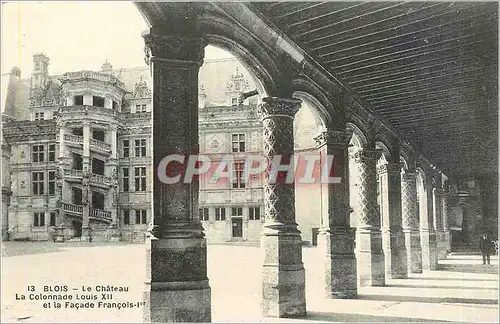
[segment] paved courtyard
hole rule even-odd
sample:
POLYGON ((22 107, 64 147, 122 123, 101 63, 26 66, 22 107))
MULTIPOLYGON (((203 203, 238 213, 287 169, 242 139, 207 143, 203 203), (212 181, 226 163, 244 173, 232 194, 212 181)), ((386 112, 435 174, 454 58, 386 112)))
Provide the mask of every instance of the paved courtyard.
MULTIPOLYGON (((323 298, 323 268, 321 256, 316 248, 304 248, 303 253, 307 276, 307 302, 308 316, 304 319, 285 319, 263 318, 260 314, 260 295, 261 254, 259 248, 246 246, 210 245, 208 249, 209 277, 212 290, 212 321, 217 322, 373 322, 416 322, 443 321, 489 323, 498 322, 498 258, 494 257, 490 266, 483 265, 480 256, 457 255, 440 262, 439 270, 411 276, 409 279, 389 280, 387 287, 373 287, 360 289, 360 298, 356 300, 328 300, 323 298)), ((126 245, 66 244, 5 242, 3 248, 2 269, 2 322, 141 322, 142 310, 136 303, 142 301, 142 291, 145 274, 145 254, 144 245, 126 245), (134 308, 123 308, 66 309, 62 300, 62 308, 43 308, 44 301, 28 299, 29 286, 35 286, 36 294, 42 291, 44 285, 61 286, 68 285, 69 293, 75 298, 95 294, 95 285, 129 286, 129 292, 112 292, 112 302, 134 302, 134 308), (82 293, 82 286, 91 288, 93 293, 82 293), (24 294, 28 300, 15 300, 19 298, 24 294)))

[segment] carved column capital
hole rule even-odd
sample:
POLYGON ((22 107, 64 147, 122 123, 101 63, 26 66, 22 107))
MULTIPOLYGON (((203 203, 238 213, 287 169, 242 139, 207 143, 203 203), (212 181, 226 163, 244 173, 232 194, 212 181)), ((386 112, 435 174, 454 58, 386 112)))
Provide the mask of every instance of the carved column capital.
POLYGON ((202 37, 197 35, 161 35, 148 31, 142 34, 145 42, 144 52, 145 54, 145 60, 148 65, 152 59, 188 61, 196 62, 202 65, 204 54, 204 50, 206 43, 202 37))
POLYGON ((319 133, 314 139, 318 148, 320 148, 326 145, 330 148, 337 149, 346 149, 348 146, 353 134, 353 130, 347 129, 345 130, 327 130, 319 133))
POLYGON ((382 174, 385 173, 400 174, 401 172, 401 165, 398 163, 387 163, 380 165, 378 168, 378 173, 382 174))
POLYGON ((297 113, 301 106, 302 101, 297 99, 286 99, 274 97, 264 97, 262 103, 257 107, 257 112, 261 120, 274 117, 288 117, 293 119, 296 113, 297 113))
POLYGON ((381 156, 382 154, 382 150, 380 149, 360 149, 351 153, 350 152, 350 157, 354 159, 356 163, 361 163, 372 162, 376 163, 381 156))
POLYGON ((406 181, 408 182, 412 181, 416 181, 417 177, 417 173, 415 172, 406 172, 402 173, 402 181, 406 181))

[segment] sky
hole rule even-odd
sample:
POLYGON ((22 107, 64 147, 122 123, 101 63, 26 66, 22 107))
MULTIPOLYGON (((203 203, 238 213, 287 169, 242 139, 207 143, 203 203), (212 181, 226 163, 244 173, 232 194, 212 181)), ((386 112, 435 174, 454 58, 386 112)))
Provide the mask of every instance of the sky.
MULTIPOLYGON (((2 3, 1 30, 1 73, 8 73, 13 66, 20 67, 23 78, 30 75, 32 68, 33 53, 42 52, 50 58, 49 69, 49 74, 60 74, 65 72, 88 69, 98 71, 107 58, 114 68, 144 66, 144 43, 141 33, 148 28, 144 19, 133 3, 117 1, 109 2, 94 1, 70 2, 30 2, 26 1, 18 2, 11 1, 2 3)), ((205 58, 212 58, 231 57, 231 54, 213 47, 207 47, 205 58)))

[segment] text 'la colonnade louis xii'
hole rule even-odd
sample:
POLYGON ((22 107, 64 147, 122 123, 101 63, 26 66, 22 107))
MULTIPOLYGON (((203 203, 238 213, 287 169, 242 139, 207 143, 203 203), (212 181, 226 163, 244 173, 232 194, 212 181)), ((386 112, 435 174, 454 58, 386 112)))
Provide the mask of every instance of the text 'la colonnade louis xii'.
MULTIPOLYGON (((329 300, 364 300, 374 288, 401 287, 429 273, 440 274, 457 256, 478 255, 474 273, 490 273, 487 266, 495 263, 498 250, 498 7, 496 2, 331 2, 138 2, 133 5, 149 28, 137 37, 141 37, 144 65, 118 67, 104 56, 94 69, 78 68, 51 74, 51 66, 58 63, 48 52, 34 51, 30 68, 14 67, 2 76, 2 241, 7 244, 94 249, 104 246, 140 248, 146 284, 141 287, 141 300, 126 301, 148 322, 210 322, 219 316, 212 277, 211 249, 232 248, 259 252, 258 272, 234 272, 259 277, 259 313, 265 318, 311 317, 309 294, 329 300), (309 256, 315 253, 322 264, 320 289, 309 288, 309 256), (210 57, 206 53, 211 46, 228 52, 230 57, 210 57)), ((109 281, 89 284, 87 294, 101 295, 91 287, 124 286, 109 281)))

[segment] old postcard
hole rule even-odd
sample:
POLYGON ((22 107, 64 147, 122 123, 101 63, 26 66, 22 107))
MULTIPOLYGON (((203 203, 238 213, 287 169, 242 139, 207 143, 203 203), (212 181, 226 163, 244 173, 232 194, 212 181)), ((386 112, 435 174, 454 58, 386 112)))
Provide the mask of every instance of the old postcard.
POLYGON ((5 323, 44 322, 56 323, 85 322, 431 322, 498 323, 498 2, 458 2, 333 1, 321 2, 120 2, 116 1, 32 2, 2 2, 1 167, 2 193, 1 224, 1 321, 5 323))

